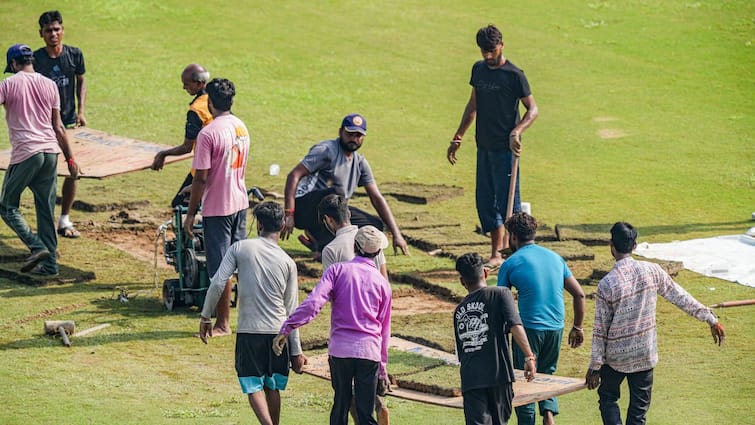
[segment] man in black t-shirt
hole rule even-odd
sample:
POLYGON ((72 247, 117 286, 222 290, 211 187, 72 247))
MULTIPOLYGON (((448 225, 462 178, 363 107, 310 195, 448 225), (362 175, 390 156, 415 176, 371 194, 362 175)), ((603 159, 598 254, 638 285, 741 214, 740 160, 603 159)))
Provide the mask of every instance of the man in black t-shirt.
POLYGON ((457 259, 456 268, 460 275, 460 283, 470 292, 457 307, 454 313, 454 324, 457 354, 461 365, 460 371, 465 419, 467 425, 505 425, 512 414, 514 371, 508 339, 508 332, 512 334, 514 340, 525 354, 525 376, 528 382, 535 378, 536 360, 531 350, 510 290, 504 287, 488 287, 486 282, 487 270, 483 266, 483 259, 478 253, 467 253, 457 259))
MULTIPOLYGON (((447 150, 448 161, 453 165, 457 162, 456 153, 461 145, 464 133, 476 119, 477 168, 476 179, 476 204, 483 233, 491 233, 491 255, 486 266, 495 270, 503 261, 501 251, 508 248, 508 239, 504 237, 509 185, 514 156, 519 156, 521 152, 521 135, 534 121, 538 115, 538 109, 523 71, 506 59, 502 53, 504 47, 501 33, 493 24, 478 30, 477 43, 484 59, 474 64, 470 81, 472 88, 471 95, 465 109, 459 126, 447 150), (519 102, 527 109, 525 115, 520 119, 519 102)), ((517 177, 513 208, 513 212, 520 212, 519 181, 517 177)))
MULTIPOLYGON (((63 124, 67 128, 73 128, 77 126, 86 126, 86 120, 84 114, 86 93, 84 57, 80 49, 63 44, 64 31, 62 15, 57 11, 46 11, 39 18, 39 33, 45 42, 45 46, 34 52, 35 63, 34 67, 37 72, 53 80, 58 87, 60 98, 60 111, 63 124)), ((61 206, 61 214, 58 224, 58 234, 63 237, 76 238, 80 236, 79 232, 75 229, 69 217, 70 211, 74 202, 77 186, 76 178, 66 177, 63 184, 61 206)))

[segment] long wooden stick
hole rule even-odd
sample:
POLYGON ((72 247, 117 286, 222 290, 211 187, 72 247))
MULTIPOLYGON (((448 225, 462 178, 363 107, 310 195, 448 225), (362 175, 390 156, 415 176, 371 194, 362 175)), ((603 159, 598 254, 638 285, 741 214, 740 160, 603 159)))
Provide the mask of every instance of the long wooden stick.
POLYGON ((712 308, 723 308, 740 306, 755 305, 755 299, 748 299, 750 300, 745 300, 731 301, 723 302, 709 306, 712 308))
POLYGON ((505 220, 511 217, 513 213, 513 205, 515 196, 517 175, 518 174, 519 156, 515 155, 512 164, 512 166, 509 189, 507 208, 505 220))
POLYGON ((102 329, 110 326, 110 324, 108 323, 104 323, 81 331, 74 334, 73 336, 75 337, 79 337, 102 329))

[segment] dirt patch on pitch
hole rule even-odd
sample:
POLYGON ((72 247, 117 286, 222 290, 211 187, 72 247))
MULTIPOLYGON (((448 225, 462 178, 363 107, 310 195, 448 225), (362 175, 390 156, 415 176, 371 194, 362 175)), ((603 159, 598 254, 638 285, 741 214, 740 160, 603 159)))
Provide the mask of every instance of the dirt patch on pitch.
MULTIPOLYGON (((122 251, 141 261, 154 264, 157 243, 158 266, 170 268, 162 258, 163 254, 163 242, 158 230, 161 224, 165 223, 165 219, 146 215, 140 211, 122 209, 116 211, 103 222, 90 221, 86 222, 77 222, 76 227, 81 233, 83 237, 95 240, 122 251)), ((171 231, 167 230, 167 236, 169 240, 174 237, 171 231)))

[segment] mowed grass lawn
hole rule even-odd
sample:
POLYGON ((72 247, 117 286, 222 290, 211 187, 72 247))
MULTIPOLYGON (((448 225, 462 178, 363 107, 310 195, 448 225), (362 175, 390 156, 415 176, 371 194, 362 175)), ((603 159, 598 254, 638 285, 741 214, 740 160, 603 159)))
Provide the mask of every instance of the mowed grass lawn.
MULTIPOLYGON (((370 132, 363 149, 379 181, 464 186, 465 196, 440 203, 432 210, 433 220, 458 222, 471 230, 475 226, 473 133, 468 133, 455 167, 448 165, 444 154, 469 95, 469 70, 480 55, 473 41, 476 29, 492 21, 503 29, 506 56, 526 72, 542 115, 525 135, 521 167, 523 200, 531 202, 533 214, 547 224, 608 224, 624 219, 640 227, 641 240, 655 242, 746 232, 755 206, 755 88, 753 44, 755 4, 747 1, 567 1, 539 2, 435 1, 324 2, 64 1, 0 1, 0 48, 20 42, 39 47, 38 14, 55 7, 64 14, 67 43, 83 49, 87 65, 89 126, 115 134, 172 145, 182 143, 187 96, 178 79, 185 64, 197 62, 237 84, 235 112, 249 127, 253 138, 247 182, 282 192, 285 176, 314 142, 335 136, 342 116, 356 110, 367 117, 370 132), (271 163, 281 164, 280 176, 266 175, 271 163)), ((80 241, 60 240, 63 266, 96 273, 95 281, 32 288, 0 277, 0 380, 7 388, 0 397, 0 423, 134 424, 257 423, 235 381, 232 338, 213 340, 205 347, 192 337, 197 325, 196 312, 165 313, 154 288, 153 266, 85 236, 80 241), (104 322, 112 326, 63 349, 57 341, 40 337, 43 319, 75 319, 80 330, 104 322), (131 292, 133 301, 120 304, 115 296, 121 287, 131 292)), ((649 424, 751 423, 755 362, 755 317, 750 306, 718 311, 730 335, 722 349, 712 344, 706 327, 661 301, 659 315, 661 362, 657 368, 649 424)), ((78 199, 94 204, 150 200, 142 213, 167 217, 167 206, 189 165, 179 162, 159 172, 144 171, 98 181, 82 180, 78 199)), ((283 398, 283 424, 327 423, 332 391, 326 382, 309 376, 294 376, 283 398)), ((755 290, 683 271, 677 280, 705 304, 755 297, 755 290)), ((463 421, 461 412, 391 398, 392 421, 399 424, 457 424, 463 421)), ((596 393, 583 391, 562 397, 559 424, 600 424, 596 393)), ((589 344, 576 350, 563 348, 559 374, 582 377, 589 357, 589 344)), ((410 259, 388 257, 396 272, 453 266, 449 260, 428 259, 415 249, 410 259)), ((0 250, 21 248, 8 227, 0 224, 0 250)), ((106 222, 110 213, 73 212, 74 222, 106 222)), ((0 148, 9 148, 5 122, 0 123, 0 148)), ((33 202, 26 196, 24 213, 33 220, 33 202)), ((587 327, 592 323, 593 303, 588 301, 587 327)), ((160 269, 157 281, 176 275, 160 269)), ((388 199, 397 213, 407 207, 388 199)), ((596 254, 606 258, 606 247, 595 247, 596 254)), ((302 252, 292 240, 284 247, 302 252)))

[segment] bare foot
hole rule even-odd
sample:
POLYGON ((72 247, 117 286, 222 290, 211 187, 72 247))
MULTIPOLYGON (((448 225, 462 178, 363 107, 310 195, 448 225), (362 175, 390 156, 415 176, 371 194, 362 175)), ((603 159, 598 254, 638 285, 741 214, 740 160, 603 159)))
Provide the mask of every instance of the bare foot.
POLYGON ((489 262, 485 263, 484 267, 490 270, 495 270, 499 268, 503 262, 503 258, 499 256, 497 257, 492 257, 487 261, 489 262))
POLYGON ((232 334, 231 330, 228 328, 224 328, 215 326, 212 330, 212 337, 216 337, 227 336, 232 334))

